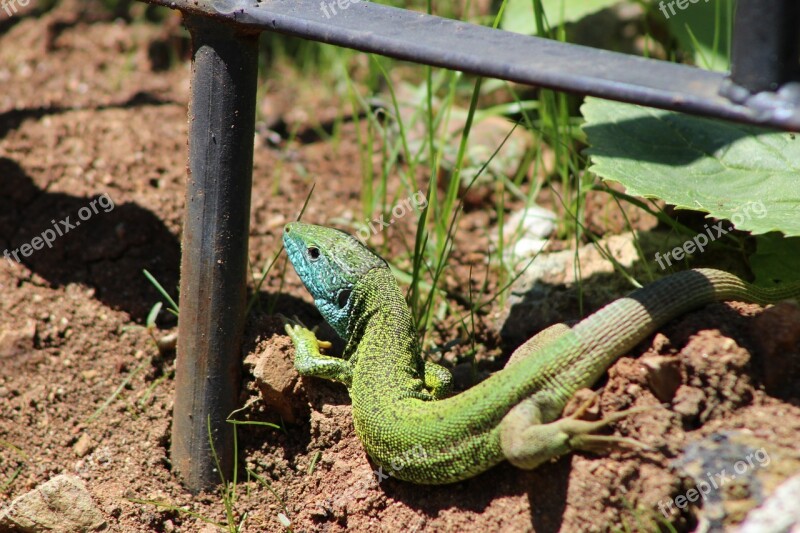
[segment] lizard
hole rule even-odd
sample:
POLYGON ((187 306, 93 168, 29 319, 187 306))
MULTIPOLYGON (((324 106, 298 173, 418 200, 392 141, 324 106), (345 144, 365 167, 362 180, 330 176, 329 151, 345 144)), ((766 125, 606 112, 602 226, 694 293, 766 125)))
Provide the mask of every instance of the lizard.
POLYGON ((592 386, 613 362, 673 318, 714 301, 734 300, 765 304, 800 298, 800 284, 781 285, 773 289, 754 286, 729 273, 712 269, 691 269, 666 276, 607 305, 571 327, 554 325, 525 342, 514 352, 506 366, 483 381, 457 395, 449 395, 451 379, 448 369, 423 359, 413 316, 387 262, 350 234, 336 229, 293 221, 284 227, 283 242, 290 261, 323 317, 346 342, 342 358, 323 353, 332 344, 317 339, 314 332, 298 324, 285 324, 295 348, 294 366, 301 376, 315 376, 345 384, 350 394, 355 432, 373 461, 396 478, 419 484, 447 484, 470 478, 505 460, 520 468, 531 469, 575 450, 592 450, 615 443, 638 444, 631 439, 595 434, 597 430, 642 409, 623 410, 596 421, 579 420, 579 413, 559 418, 566 404, 577 390, 592 386))

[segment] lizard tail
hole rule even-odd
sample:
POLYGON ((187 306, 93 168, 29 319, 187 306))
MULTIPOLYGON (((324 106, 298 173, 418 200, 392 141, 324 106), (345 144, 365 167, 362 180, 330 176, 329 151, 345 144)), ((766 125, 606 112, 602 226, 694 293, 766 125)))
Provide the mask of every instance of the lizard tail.
POLYGON ((663 324, 689 311, 715 301, 745 301, 764 305, 790 299, 800 299, 800 283, 768 288, 753 285, 730 273, 712 269, 696 269, 677 273, 653 283, 609 304, 575 326, 572 330, 581 345, 578 356, 569 363, 571 370, 558 381, 571 384, 562 390, 570 397, 576 389, 593 384, 613 361, 629 351, 663 324))

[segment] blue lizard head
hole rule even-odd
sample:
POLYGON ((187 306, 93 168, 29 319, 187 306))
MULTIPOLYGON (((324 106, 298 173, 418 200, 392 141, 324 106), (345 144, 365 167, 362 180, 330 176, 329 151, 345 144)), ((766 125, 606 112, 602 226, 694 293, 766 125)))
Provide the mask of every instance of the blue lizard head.
POLYGON ((289 259, 297 273, 314 300, 316 306, 325 319, 343 339, 347 339, 347 326, 352 303, 350 297, 356 282, 373 268, 388 268, 384 260, 371 251, 351 235, 336 229, 299 222, 292 222, 284 227, 283 240, 289 259))

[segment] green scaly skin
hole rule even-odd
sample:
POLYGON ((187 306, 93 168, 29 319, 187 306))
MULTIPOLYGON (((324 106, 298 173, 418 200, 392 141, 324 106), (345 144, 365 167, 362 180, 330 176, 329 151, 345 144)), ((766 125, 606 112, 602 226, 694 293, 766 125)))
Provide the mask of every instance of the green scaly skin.
POLYGON ((599 428, 632 412, 621 412, 597 423, 570 418, 557 419, 566 403, 578 389, 592 386, 611 364, 668 321, 688 311, 714 301, 733 300, 765 304, 800 296, 800 284, 774 289, 757 288, 728 273, 709 269, 690 270, 669 276, 612 303, 570 328, 559 326, 534 337, 516 351, 506 368, 468 390, 446 399, 450 374, 440 366, 422 360, 414 322, 403 295, 385 262, 351 236, 339 230, 297 222, 286 225, 283 238, 288 256, 324 317, 347 343, 342 359, 319 352, 329 344, 318 342, 313 332, 298 326, 286 326, 296 348, 295 366, 302 375, 323 377, 343 383, 349 388, 356 432, 372 459, 396 478, 422 484, 446 484, 472 477, 505 460, 527 470, 576 449, 595 449, 603 443, 625 441, 620 438, 591 435, 599 428))

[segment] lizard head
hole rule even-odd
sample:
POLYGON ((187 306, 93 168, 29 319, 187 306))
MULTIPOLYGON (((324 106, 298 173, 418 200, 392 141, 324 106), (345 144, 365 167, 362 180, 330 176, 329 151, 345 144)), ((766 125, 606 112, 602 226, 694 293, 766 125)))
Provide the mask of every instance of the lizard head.
POLYGON ((299 222, 293 222, 284 226, 283 241, 289 259, 301 280, 314 299, 315 304, 325 319, 342 338, 346 339, 348 320, 352 303, 350 297, 355 284, 369 271, 376 268, 388 268, 384 260, 371 251, 353 236, 336 229, 299 222))

